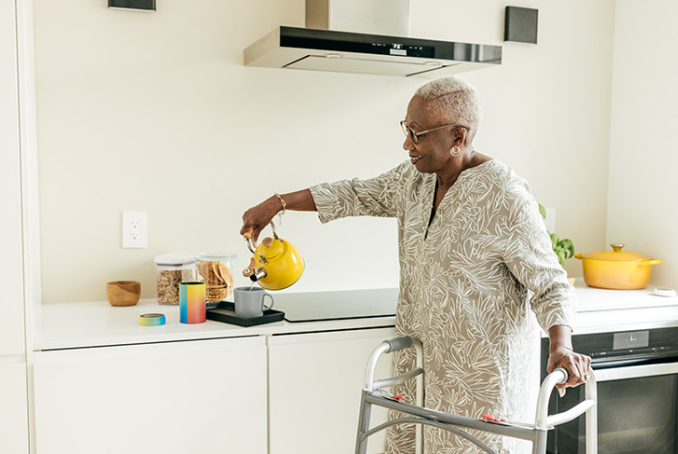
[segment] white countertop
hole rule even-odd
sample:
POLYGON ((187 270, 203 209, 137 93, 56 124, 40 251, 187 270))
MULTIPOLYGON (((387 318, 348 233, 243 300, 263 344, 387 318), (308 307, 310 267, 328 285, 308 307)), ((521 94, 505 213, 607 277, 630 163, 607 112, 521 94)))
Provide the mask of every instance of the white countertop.
MULTIPOLYGON (((177 341, 265 335, 394 326, 393 316, 323 321, 291 323, 284 321, 249 327, 243 327, 209 320, 205 323, 192 325, 179 323, 179 306, 162 306, 154 299, 141 301, 134 307, 111 307, 107 301, 45 304, 42 308, 42 327, 34 344, 34 350, 47 350, 177 341), (138 317, 141 313, 164 313, 168 321, 165 325, 152 327, 138 326, 138 317)), ((594 289, 586 286, 580 278, 575 285, 578 298, 578 311, 575 334, 643 329, 673 326, 678 326, 678 297, 661 297, 651 294, 656 286, 650 285, 645 290, 623 291, 594 289)), ((392 295, 391 289, 384 289, 385 295, 392 295)))
POLYGON ((96 346, 119 345, 190 340, 251 336, 318 331, 326 331, 361 328, 394 326, 394 317, 380 317, 314 322, 303 322, 291 323, 283 321, 248 327, 244 327, 210 320, 200 324, 184 324, 179 322, 179 306, 161 306, 154 300, 141 300, 136 306, 126 307, 111 307, 108 302, 55 303, 43 306, 41 335, 34 343, 34 350, 47 350, 96 346), (166 325, 148 327, 138 325, 138 316, 144 313, 163 313, 166 317, 166 325))
POLYGON ((577 278, 575 285, 578 300, 576 324, 574 328, 574 334, 582 334, 596 332, 627 331, 654 328, 678 326, 678 296, 667 297, 654 295, 653 291, 658 286, 651 284, 643 290, 608 290, 589 287, 584 283, 583 278, 577 278))
MULTIPOLYGON (((200 324, 184 324, 179 322, 179 306, 159 305, 156 299, 140 300, 137 305, 128 307, 113 307, 107 301, 60 303, 43 304, 41 315, 41 328, 34 344, 34 350, 47 350, 133 344, 265 335, 394 326, 394 316, 291 323, 283 321, 247 327, 209 320, 200 324), (166 324, 159 326, 139 326, 138 316, 145 313, 163 313, 166 317, 166 324)), ((391 296, 391 289, 384 289, 386 295, 391 296)))

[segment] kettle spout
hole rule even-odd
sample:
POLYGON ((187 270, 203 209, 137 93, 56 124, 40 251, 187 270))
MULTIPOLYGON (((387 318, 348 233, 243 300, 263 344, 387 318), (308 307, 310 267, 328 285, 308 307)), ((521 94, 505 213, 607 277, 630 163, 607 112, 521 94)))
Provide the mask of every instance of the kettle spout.
POLYGON ((249 277, 251 281, 255 282, 267 276, 267 271, 265 268, 261 267, 257 267, 254 271, 249 277))
POLYGON ((267 270, 263 267, 257 267, 253 256, 250 262, 249 266, 243 270, 243 276, 249 277, 251 281, 255 282, 267 276, 267 270))

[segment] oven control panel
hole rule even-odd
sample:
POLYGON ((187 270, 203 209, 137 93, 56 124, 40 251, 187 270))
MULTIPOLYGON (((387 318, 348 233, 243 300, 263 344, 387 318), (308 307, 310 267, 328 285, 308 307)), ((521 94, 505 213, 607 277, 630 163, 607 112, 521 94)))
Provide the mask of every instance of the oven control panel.
MULTIPOLYGON (((576 352, 590 356, 594 366, 605 367, 603 363, 610 363, 622 361, 654 361, 669 358, 678 358, 678 327, 644 330, 576 335, 572 336, 573 348, 576 352)), ((549 355, 544 356, 544 350, 548 353, 548 339, 543 339, 542 348, 542 360, 547 360, 549 355)))
POLYGON ((641 348, 649 346, 649 330, 644 331, 624 332, 618 333, 614 333, 613 338, 613 350, 628 349, 641 348))

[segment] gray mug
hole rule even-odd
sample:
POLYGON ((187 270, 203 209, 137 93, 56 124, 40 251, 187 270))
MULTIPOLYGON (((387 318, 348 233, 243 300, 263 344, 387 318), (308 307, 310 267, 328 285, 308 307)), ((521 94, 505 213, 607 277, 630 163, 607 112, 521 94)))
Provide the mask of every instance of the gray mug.
POLYGON ((236 316, 243 319, 259 317, 263 316, 263 311, 271 309, 273 307, 274 301, 273 297, 263 289, 258 287, 239 287, 234 289, 235 309, 236 316), (270 306, 266 307, 264 305, 264 297, 270 297, 270 306))

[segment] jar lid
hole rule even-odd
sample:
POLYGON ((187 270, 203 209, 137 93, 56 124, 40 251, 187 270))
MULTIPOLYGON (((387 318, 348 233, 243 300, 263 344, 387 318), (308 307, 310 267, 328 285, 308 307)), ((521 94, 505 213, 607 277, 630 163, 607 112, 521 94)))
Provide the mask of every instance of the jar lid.
POLYGON ((235 260, 237 257, 237 255, 233 253, 223 252, 218 252, 212 253, 202 252, 194 255, 196 260, 200 261, 224 261, 235 260))
POLYGON ((621 250, 624 246, 624 244, 615 243, 610 245, 613 249, 613 251, 602 251, 591 253, 581 254, 582 257, 587 258, 601 260, 624 261, 638 261, 653 260, 653 258, 642 254, 631 252, 622 252, 621 250))
POLYGON ((193 255, 188 254, 184 254, 172 253, 173 254, 168 254, 156 256, 154 260, 155 265, 162 266, 180 266, 185 265, 194 264, 196 260, 193 255))

